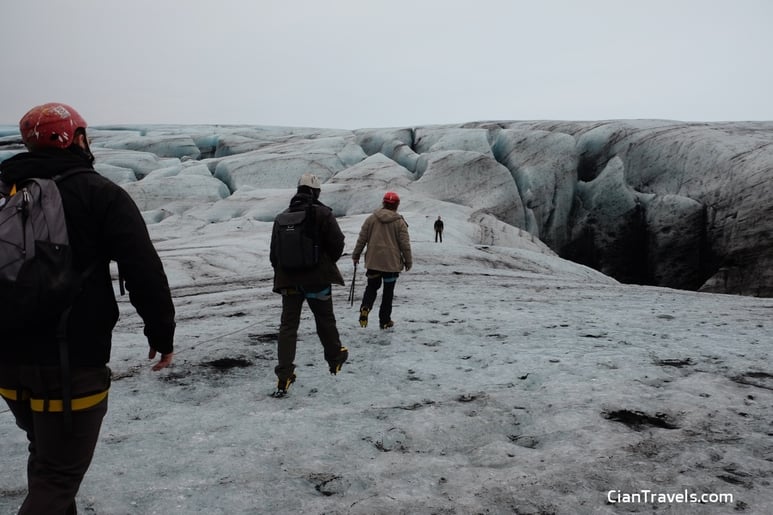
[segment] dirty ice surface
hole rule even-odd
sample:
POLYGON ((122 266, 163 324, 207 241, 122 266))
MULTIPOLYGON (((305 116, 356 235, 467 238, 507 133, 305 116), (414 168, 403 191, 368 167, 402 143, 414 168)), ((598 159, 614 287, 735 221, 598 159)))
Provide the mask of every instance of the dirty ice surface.
MULTIPOLYGON (((340 218, 348 252, 339 263, 348 286, 333 289, 341 339, 351 355, 339 376, 329 375, 307 307, 300 326, 296 382, 285 399, 271 398, 281 297, 272 293, 268 246, 271 223, 239 218, 213 223, 174 217, 149 226, 173 286, 178 318, 175 366, 159 373, 151 373, 141 322, 123 296, 111 364, 114 375, 109 408, 96 452, 77 499, 82 514, 380 514, 773 513, 773 366, 770 361, 773 300, 621 285, 594 271, 559 259, 535 243, 504 247, 479 245, 467 217, 447 212, 445 243, 433 243, 432 223, 437 215, 408 206, 404 214, 410 226, 416 265, 397 282, 392 331, 358 327, 356 310, 364 287, 364 271, 358 269, 354 307, 346 301, 353 270, 349 256, 365 214, 340 218)), ((7 411, 0 410, 0 513, 15 513, 25 494, 26 442, 7 411)))

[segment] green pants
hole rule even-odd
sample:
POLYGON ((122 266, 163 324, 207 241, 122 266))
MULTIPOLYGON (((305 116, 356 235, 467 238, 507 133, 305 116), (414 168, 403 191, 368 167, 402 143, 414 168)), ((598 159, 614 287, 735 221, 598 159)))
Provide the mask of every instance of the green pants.
POLYGON ((275 372, 280 381, 288 378, 294 373, 298 330, 303 303, 307 302, 314 316, 317 334, 324 349, 324 355, 327 362, 333 362, 340 354, 341 345, 334 312, 332 298, 328 286, 326 295, 324 289, 319 292, 302 292, 294 290, 282 294, 282 311, 278 342, 278 364, 275 368, 275 372))

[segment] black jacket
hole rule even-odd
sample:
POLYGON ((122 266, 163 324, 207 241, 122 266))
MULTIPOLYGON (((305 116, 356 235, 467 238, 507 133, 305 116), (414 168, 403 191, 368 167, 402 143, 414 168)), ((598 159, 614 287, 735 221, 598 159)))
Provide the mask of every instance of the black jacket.
POLYGON ((344 285, 344 280, 336 264, 343 252, 345 238, 330 208, 314 198, 310 193, 299 192, 291 200, 288 210, 293 211, 304 211, 309 205, 314 211, 314 217, 321 250, 320 261, 316 267, 310 270, 290 274, 277 265, 276 252, 276 234, 277 226, 275 222, 270 245, 270 259, 274 272, 274 291, 278 293, 284 289, 302 287, 327 286, 331 284, 344 285))
MULTIPOLYGON (((110 360, 112 331, 118 319, 119 313, 109 267, 110 261, 116 261, 126 284, 130 301, 144 322, 144 331, 150 346, 160 353, 172 353, 175 324, 175 313, 167 278, 161 261, 151 241, 144 221, 136 205, 124 189, 98 174, 87 159, 67 150, 48 150, 44 152, 27 152, 16 155, 0 163, 0 179, 9 184, 31 177, 49 178, 75 168, 91 170, 69 176, 58 183, 63 205, 75 270, 82 272, 94 266, 71 310, 67 332, 71 366, 102 366, 110 360)), ((44 325, 17 332, 2 331, 0 350, 0 362, 23 364, 55 365, 59 362, 57 346, 52 344, 56 328, 44 325)))

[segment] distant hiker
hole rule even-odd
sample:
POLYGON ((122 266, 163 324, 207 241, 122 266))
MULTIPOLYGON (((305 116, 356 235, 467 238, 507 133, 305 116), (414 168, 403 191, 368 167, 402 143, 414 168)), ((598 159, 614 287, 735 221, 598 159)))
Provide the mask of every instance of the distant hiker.
POLYGON ((275 368, 278 384, 274 396, 283 397, 296 378, 294 361, 296 354, 297 333, 304 301, 308 303, 315 319, 317 333, 324 349, 324 357, 328 364, 330 373, 336 375, 348 358, 348 349, 341 345, 334 315, 331 288, 332 283, 344 285, 344 280, 336 264, 343 252, 345 238, 330 208, 318 200, 321 190, 320 180, 314 175, 305 173, 298 181, 297 192, 292 198, 288 209, 277 215, 273 228, 270 249, 270 260, 275 273, 273 291, 282 295, 282 310, 278 341, 278 364, 275 368))
MULTIPOLYGON (((129 299, 141 317, 149 346, 149 360, 161 355, 153 370, 165 368, 172 363, 175 312, 166 275, 139 210, 125 190, 96 172, 86 133, 87 124, 73 108, 57 102, 33 107, 20 121, 21 138, 28 150, 0 163, 0 178, 11 193, 33 199, 37 182, 67 174, 56 182, 64 213, 68 243, 48 250, 35 246, 35 259, 71 252, 71 265, 67 265, 81 281, 69 308, 55 313, 40 312, 32 324, 19 324, 4 319, 9 310, 19 311, 30 289, 21 284, 23 273, 19 272, 18 290, 9 297, 6 283, 0 287, 4 297, 0 307, 3 322, 0 347, 0 392, 30 443, 27 471, 28 491, 19 514, 76 514, 75 496, 91 462, 108 404, 107 395, 112 373, 106 365, 110 358, 112 332, 119 316, 111 278, 110 261, 115 261, 129 291, 129 299)), ((6 259, 11 250, 0 247, 0 259, 6 259)), ((37 207, 26 204, 31 212, 37 207)))
POLYGON ((442 235, 444 227, 444 224, 439 215, 437 219, 434 223, 435 237, 435 242, 438 242, 438 238, 441 243, 442 243, 442 235))
POLYGON ((400 200, 397 193, 389 191, 384 195, 382 207, 373 212, 363 223, 352 257, 353 263, 357 264, 366 245, 365 260, 367 284, 361 304, 359 320, 361 327, 367 327, 369 314, 377 297, 377 291, 383 282, 384 288, 379 313, 379 328, 384 329, 393 327, 394 323, 391 318, 393 295, 396 282, 402 270, 409 271, 412 266, 412 257, 408 225, 402 216, 397 213, 400 200))

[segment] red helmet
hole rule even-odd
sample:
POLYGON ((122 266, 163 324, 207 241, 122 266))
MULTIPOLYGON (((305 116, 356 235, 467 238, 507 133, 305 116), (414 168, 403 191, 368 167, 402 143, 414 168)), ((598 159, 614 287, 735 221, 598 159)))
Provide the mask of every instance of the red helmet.
POLYGON ((400 202, 400 198, 396 192, 395 192, 390 191, 386 192, 383 198, 383 203, 397 206, 400 202))
POLYGON ((23 143, 30 149, 47 147, 66 148, 73 143, 76 130, 80 128, 86 129, 87 123, 76 110, 66 104, 58 103, 47 103, 33 108, 24 115, 20 121, 19 125, 23 143))

